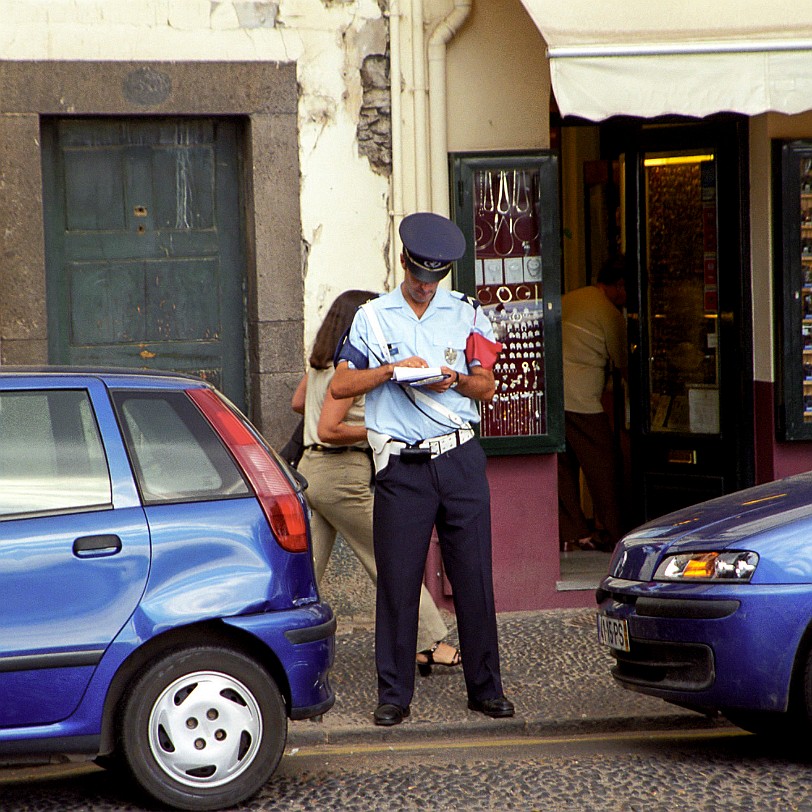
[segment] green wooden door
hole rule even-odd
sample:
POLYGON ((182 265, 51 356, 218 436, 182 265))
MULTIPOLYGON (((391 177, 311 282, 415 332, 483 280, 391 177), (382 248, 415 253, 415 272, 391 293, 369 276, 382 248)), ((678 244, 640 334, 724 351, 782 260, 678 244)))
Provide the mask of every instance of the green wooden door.
POLYGON ((51 364, 122 366, 171 370, 199 375, 221 388, 238 406, 245 406, 244 276, 238 176, 238 135, 236 123, 209 119, 76 119, 47 121, 43 125, 43 163, 49 351, 51 364))

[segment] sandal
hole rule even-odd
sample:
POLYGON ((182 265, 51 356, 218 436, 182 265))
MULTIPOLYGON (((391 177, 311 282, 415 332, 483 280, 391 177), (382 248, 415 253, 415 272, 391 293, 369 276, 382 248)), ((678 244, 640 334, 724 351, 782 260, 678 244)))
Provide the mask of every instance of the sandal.
POLYGON ((431 648, 419 652, 418 656, 426 657, 425 661, 416 660, 419 676, 426 677, 432 673, 432 665, 439 665, 450 668, 461 665, 461 654, 459 649, 449 646, 454 651, 450 661, 446 662, 435 660, 434 654, 439 646, 441 645, 442 641, 437 641, 431 648))

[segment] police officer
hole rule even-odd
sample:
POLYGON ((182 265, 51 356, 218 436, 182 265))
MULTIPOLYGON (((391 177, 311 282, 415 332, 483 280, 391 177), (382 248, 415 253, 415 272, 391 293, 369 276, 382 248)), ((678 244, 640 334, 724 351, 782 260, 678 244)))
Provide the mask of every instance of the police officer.
POLYGON ((437 528, 444 564, 453 592, 469 708, 492 717, 512 717, 515 708, 504 695, 501 681, 492 579, 490 500, 485 457, 470 425, 480 419, 476 401, 490 401, 495 391, 494 373, 466 350, 472 334, 487 345, 494 339, 491 324, 482 311, 464 295, 437 287, 466 249, 461 230, 447 218, 424 211, 405 217, 400 226, 404 280, 398 288, 360 308, 340 352, 330 391, 336 399, 366 394, 366 426, 375 457, 374 547, 378 576, 376 611, 376 658, 379 704, 374 713, 375 725, 396 725, 409 715, 414 686, 414 661, 420 588, 433 527, 437 528), (394 378, 418 378, 400 383, 394 378))

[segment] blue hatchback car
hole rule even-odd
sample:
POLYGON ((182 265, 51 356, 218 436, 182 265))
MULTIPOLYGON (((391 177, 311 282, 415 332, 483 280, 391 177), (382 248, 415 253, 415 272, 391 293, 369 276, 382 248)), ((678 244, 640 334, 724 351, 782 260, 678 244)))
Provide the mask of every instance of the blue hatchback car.
POLYGON ((207 383, 190 377, 123 371, 0 368, 0 763, 83 756, 127 773, 155 800, 183 810, 212 810, 232 805, 254 794, 273 773, 283 753, 288 720, 324 714, 335 701, 327 676, 333 659, 335 621, 330 608, 319 600, 309 549, 309 524, 300 482, 243 417, 207 383))
POLYGON ((648 523, 626 536, 614 551, 609 571, 597 590, 599 642, 609 646, 616 660, 612 674, 622 686, 703 712, 718 711, 743 728, 762 733, 784 732, 809 724, 812 714, 812 473, 807 473, 745 490, 684 509, 648 523))

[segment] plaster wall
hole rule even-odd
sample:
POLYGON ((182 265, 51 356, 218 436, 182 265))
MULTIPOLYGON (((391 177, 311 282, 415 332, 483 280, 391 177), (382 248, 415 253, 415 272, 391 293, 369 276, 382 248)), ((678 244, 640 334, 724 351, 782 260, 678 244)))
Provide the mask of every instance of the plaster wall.
POLYGON ((450 152, 545 149, 549 147, 549 110, 550 88, 549 69, 546 58, 546 44, 519 0, 476 0, 465 24, 448 46, 448 146, 450 152))

